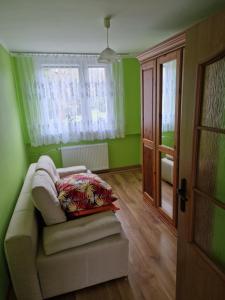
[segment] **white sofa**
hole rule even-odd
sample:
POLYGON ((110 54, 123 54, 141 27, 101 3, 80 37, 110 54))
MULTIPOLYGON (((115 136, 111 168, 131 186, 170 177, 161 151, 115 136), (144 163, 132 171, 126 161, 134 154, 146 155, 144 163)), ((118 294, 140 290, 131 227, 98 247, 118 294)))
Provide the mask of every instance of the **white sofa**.
MULTIPOLYGON (((38 300, 48 298, 117 278, 128 275, 128 241, 115 214, 111 212, 105 212, 49 226, 45 226, 39 222, 40 217, 33 205, 31 189, 33 175, 35 172, 36 164, 31 164, 28 171, 11 219, 5 239, 5 252, 13 286, 16 296, 18 300, 38 300)), ((59 177, 65 176, 70 173, 87 171, 85 167, 80 168, 68 168, 56 169, 59 177)))

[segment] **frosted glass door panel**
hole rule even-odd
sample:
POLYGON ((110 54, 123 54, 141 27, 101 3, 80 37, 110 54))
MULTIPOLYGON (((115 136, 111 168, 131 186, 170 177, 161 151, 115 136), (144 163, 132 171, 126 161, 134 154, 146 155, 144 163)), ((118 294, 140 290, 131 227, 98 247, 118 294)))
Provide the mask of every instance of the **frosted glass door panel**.
POLYGON ((224 134, 206 131, 202 131, 200 135, 199 148, 199 154, 197 170, 197 180, 196 184, 198 189, 222 202, 225 203, 225 141, 225 136, 224 134))
POLYGON ((205 126, 225 129, 225 57, 215 62, 205 66, 204 84, 203 99, 202 114, 202 118, 201 125, 205 126))
POLYGON ((224 271, 225 269, 225 256, 224 252, 225 238, 224 232, 225 216, 225 210, 215 205, 208 199, 196 194, 195 197, 195 210, 194 219, 195 223, 194 230, 194 239, 196 244, 224 271))

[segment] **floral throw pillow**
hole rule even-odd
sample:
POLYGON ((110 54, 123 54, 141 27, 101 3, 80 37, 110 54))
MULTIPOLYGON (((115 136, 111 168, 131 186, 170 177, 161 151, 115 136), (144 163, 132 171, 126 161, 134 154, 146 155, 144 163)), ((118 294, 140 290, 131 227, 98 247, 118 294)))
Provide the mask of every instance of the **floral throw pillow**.
POLYGON ((112 202, 118 199, 113 195, 111 186, 100 178, 100 177, 94 174, 88 173, 82 173, 70 175, 61 179, 56 183, 56 187, 58 192, 58 198, 60 202, 62 207, 67 214, 68 217, 71 218, 86 215, 108 210, 116 211, 118 209, 112 202))

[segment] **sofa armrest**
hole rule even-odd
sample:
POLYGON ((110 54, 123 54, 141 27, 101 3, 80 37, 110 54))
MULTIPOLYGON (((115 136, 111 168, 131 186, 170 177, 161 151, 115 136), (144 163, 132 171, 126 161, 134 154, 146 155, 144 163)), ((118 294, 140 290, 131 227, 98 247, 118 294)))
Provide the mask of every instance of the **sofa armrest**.
POLYGON ((78 173, 86 173, 88 171, 86 167, 84 166, 71 166, 73 167, 58 168, 57 170, 60 177, 61 178, 65 177, 66 176, 78 173))
POLYGON ((5 252, 12 281, 13 286, 18 300, 41 300, 42 296, 40 287, 39 283, 38 274, 36 266, 36 258, 38 239, 38 227, 35 214, 35 211, 31 209, 32 210, 23 210, 14 212, 5 238, 5 252))

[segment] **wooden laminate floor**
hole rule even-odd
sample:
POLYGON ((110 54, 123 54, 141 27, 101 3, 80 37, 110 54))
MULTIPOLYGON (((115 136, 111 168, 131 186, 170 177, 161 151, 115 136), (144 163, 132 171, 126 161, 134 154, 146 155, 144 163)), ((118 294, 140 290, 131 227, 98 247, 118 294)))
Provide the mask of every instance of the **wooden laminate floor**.
POLYGON ((121 209, 116 213, 130 242, 129 249, 129 277, 115 280, 58 297, 50 298, 55 300, 137 300, 141 299, 150 300, 162 300, 175 299, 176 250, 176 238, 158 218, 149 206, 143 201, 142 192, 142 181, 140 170, 131 170, 122 172, 101 174, 100 176, 112 186, 119 199, 116 203, 121 209))

